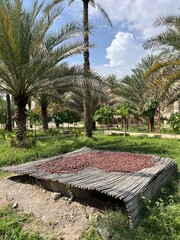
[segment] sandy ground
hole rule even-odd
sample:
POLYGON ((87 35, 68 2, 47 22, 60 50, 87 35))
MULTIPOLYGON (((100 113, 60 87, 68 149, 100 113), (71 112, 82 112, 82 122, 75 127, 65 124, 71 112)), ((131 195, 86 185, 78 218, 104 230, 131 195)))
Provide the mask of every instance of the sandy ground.
POLYGON ((42 187, 32 181, 31 181, 17 177, 13 178, 9 178, 5 177, 7 178, 0 179, 0 208, 8 204, 18 203, 18 210, 19 210, 25 213, 31 213, 34 215, 33 219, 30 223, 26 224, 25 228, 29 230, 38 231, 43 237, 54 238, 58 240, 80 240, 80 231, 88 228, 89 219, 94 213, 99 214, 95 208, 89 206, 84 203, 80 203, 75 201, 71 202, 69 199, 62 197, 57 200, 54 200, 54 196, 52 192, 44 190, 42 187))

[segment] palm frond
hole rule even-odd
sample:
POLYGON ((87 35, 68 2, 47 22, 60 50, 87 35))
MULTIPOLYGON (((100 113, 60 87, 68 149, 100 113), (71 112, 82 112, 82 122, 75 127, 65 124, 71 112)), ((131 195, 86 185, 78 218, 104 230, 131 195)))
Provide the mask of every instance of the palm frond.
POLYGON ((94 1, 91 1, 90 2, 92 5, 92 2, 94 3, 93 5, 93 6, 97 7, 100 12, 104 18, 110 26, 111 27, 112 27, 112 23, 108 15, 105 10, 104 10, 100 4, 96 3, 95 4, 94 2, 94 1))

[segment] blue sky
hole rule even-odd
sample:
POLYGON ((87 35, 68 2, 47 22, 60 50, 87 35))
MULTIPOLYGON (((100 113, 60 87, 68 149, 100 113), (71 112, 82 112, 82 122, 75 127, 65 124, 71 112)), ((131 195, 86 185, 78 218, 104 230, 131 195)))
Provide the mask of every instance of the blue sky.
MULTIPOLYGON (((157 17, 172 14, 180 14, 180 2, 176 0, 124 0, 94 0, 98 3, 106 10, 112 22, 113 26, 111 29, 96 9, 90 7, 90 22, 95 24, 96 28, 94 32, 90 37, 90 41, 96 45, 96 48, 90 50, 90 60, 92 69, 104 75, 115 74, 120 78, 131 73, 131 69, 140 61, 140 59, 150 52, 143 49, 143 44, 144 40, 162 31, 162 28, 153 28, 153 22, 157 17)), ((70 7, 65 7, 63 15, 59 19, 58 23, 74 20, 82 21, 82 0, 75 0, 70 7)), ((68 58, 67 61, 70 64, 79 64, 83 63, 83 56, 77 56, 72 58, 68 58)), ((24 0, 27 5, 32 1, 29 0, 24 0)), ((45 0, 47 3, 51 0, 45 0)), ((69 0, 65 0, 66 4, 69 0)))

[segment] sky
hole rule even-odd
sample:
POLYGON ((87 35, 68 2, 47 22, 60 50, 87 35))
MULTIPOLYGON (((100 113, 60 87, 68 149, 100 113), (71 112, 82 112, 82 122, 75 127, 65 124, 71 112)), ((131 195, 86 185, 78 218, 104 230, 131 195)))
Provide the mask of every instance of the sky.
MULTIPOLYGON (((114 27, 110 27, 97 9, 90 7, 89 10, 89 17, 90 23, 96 25, 93 33, 90 37, 90 42, 96 45, 94 49, 90 49, 90 60, 91 68, 104 76, 111 74, 115 74, 120 80, 126 75, 131 74, 131 69, 135 67, 138 62, 145 56, 150 53, 150 50, 144 50, 143 45, 144 41, 149 38, 163 31, 163 28, 154 28, 153 23, 158 17, 162 16, 178 14, 180 13, 180 1, 176 0, 121 0, 95 0, 96 3, 100 4, 107 13, 114 27)), ((62 15, 58 21, 60 23, 68 22, 72 20, 82 21, 82 0, 75 0, 70 6, 66 6, 62 15)), ((80 55, 66 59, 70 65, 83 63, 83 56, 80 55)), ((26 5, 32 0, 24 0, 26 5)), ((51 0, 45 0, 48 4, 51 0)), ((68 0, 64 1, 68 3, 68 0)))

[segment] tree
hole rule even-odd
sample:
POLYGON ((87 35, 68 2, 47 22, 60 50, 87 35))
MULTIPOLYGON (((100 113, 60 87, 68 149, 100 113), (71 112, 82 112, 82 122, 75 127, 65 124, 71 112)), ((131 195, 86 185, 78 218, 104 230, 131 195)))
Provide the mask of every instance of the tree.
MULTIPOLYGON (((112 25, 110 20, 107 14, 103 8, 97 3, 96 4, 94 0, 82 0, 83 4, 83 16, 84 36, 84 97, 83 95, 84 101, 84 107, 83 105, 84 112, 84 116, 85 136, 88 137, 92 137, 92 111, 90 103, 91 95, 91 90, 87 77, 86 77, 88 73, 90 70, 89 51, 89 45, 90 47, 89 40, 89 28, 90 30, 89 23, 89 5, 90 3, 92 7, 97 7, 98 9, 101 13, 103 17, 107 20, 110 25, 112 25)), ((54 2, 49 5, 50 8, 55 5, 62 2, 62 0, 61 0, 52 1, 54 2)), ((69 0, 69 5, 75 1, 76 0, 69 0)))
POLYGON ((95 111, 93 118, 95 122, 96 121, 100 124, 107 124, 111 123, 112 120, 115 114, 115 112, 114 108, 108 105, 106 105, 102 107, 95 111))
POLYGON ((162 92, 161 94, 160 88, 160 84, 158 87, 154 88, 150 87, 152 83, 158 77, 156 73, 152 74, 150 78, 149 76, 148 82, 145 78, 145 75, 149 70, 153 66, 164 56, 161 54, 158 55, 149 55, 141 59, 140 63, 138 63, 136 67, 131 71, 134 73, 129 76, 124 77, 120 83, 119 82, 119 87, 115 90, 116 94, 117 94, 132 104, 135 111, 134 112, 135 114, 140 115, 146 119, 146 121, 148 117, 148 127, 149 131, 153 131, 154 116, 155 118, 156 109, 154 109, 158 107, 159 109, 158 115, 159 129, 160 132, 160 105, 164 99, 164 96, 162 92), (155 104, 155 108, 154 108, 154 104, 155 104), (152 110, 153 107, 153 112, 152 110))
POLYGON ((80 121, 80 117, 77 112, 69 110, 70 109, 65 109, 64 111, 55 113, 56 114, 53 114, 52 118, 55 123, 57 128, 59 128, 59 124, 68 123, 68 127, 69 129, 69 124, 75 123, 79 121, 80 121))
POLYGON ((81 120, 80 119, 80 118, 77 112, 69 110, 70 109, 66 109, 65 111, 64 109, 64 120, 67 124, 68 122, 68 127, 69 129, 69 124, 76 123, 81 120))
POLYGON ((30 97, 36 95, 41 92, 45 91, 51 87, 52 83, 51 75, 52 75, 51 69, 62 60, 67 57, 83 51, 83 45, 81 41, 72 38, 82 33, 82 28, 78 25, 74 23, 69 23, 64 25, 59 32, 51 33, 50 29, 56 18, 62 13, 62 8, 51 9, 46 13, 43 11, 44 3, 41 4, 37 1, 34 2, 32 9, 28 10, 25 9, 21 0, 16 0, 12 1, 9 0, 0 2, 0 63, 1 61, 0 70, 0 90, 8 93, 12 95, 17 106, 16 117, 16 122, 17 126, 16 137, 18 142, 23 142, 26 129, 26 105, 30 97))
POLYGON ((48 128, 48 106, 52 100, 52 99, 49 95, 41 93, 37 98, 37 101, 41 108, 42 124, 42 128, 45 132, 48 128))
POLYGON ((150 77, 154 73, 159 76, 151 83, 152 88, 157 88, 160 84, 161 88, 161 93, 166 99, 166 101, 179 100, 180 92, 180 70, 179 72, 180 62, 179 58, 180 56, 180 16, 172 15, 164 16, 157 19, 154 23, 155 27, 163 26, 166 27, 165 31, 159 34, 154 37, 147 39, 144 44, 145 49, 162 49, 166 48, 169 52, 164 59, 158 62, 153 66, 149 70, 146 75, 146 78, 150 77))
POLYGON ((122 118, 124 122, 124 137, 126 134, 126 130, 128 130, 128 117, 129 117, 132 112, 133 114, 133 109, 132 104, 129 103, 129 102, 125 102, 121 104, 119 108, 117 108, 117 114, 119 114, 122 118))
POLYGON ((154 118, 157 112, 158 104, 158 102, 156 98, 155 97, 151 97, 153 98, 148 99, 142 108, 142 115, 146 118, 147 118, 148 125, 148 129, 150 133, 153 132, 154 128, 154 118))
POLYGON ((169 119, 168 122, 170 125, 170 126, 174 133, 175 133, 179 134, 180 132, 180 113, 179 113, 175 112, 177 113, 172 114, 169 119))
POLYGON ((180 51, 180 16, 172 15, 167 15, 169 16, 165 16, 157 18, 154 24, 155 27, 164 26, 166 27, 166 30, 163 32, 157 35, 146 40, 144 44, 145 49, 156 49, 164 47, 171 47, 175 50, 180 51))
POLYGON ((53 114, 52 119, 55 123, 57 128, 59 128, 59 125, 64 123, 65 121, 65 117, 64 112, 57 112, 53 114))

